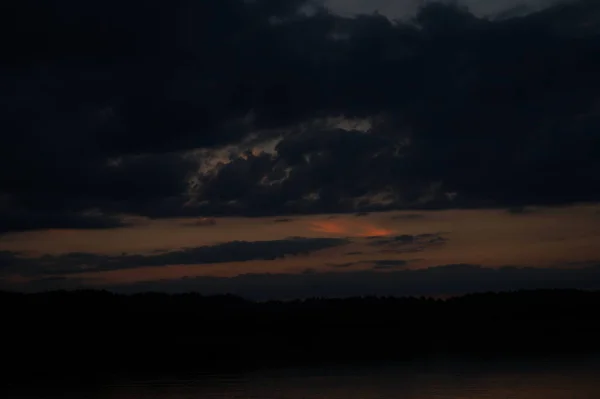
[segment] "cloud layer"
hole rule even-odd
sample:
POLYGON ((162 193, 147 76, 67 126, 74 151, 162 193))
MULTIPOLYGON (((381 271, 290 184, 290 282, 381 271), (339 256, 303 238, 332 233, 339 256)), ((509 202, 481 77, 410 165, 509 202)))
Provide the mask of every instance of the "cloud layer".
MULTIPOLYGON (((554 269, 545 268, 509 267, 495 269, 485 268, 475 265, 448 265, 419 270, 337 272, 325 273, 308 272, 303 274, 248 274, 229 278, 219 277, 201 277, 138 283, 105 287, 118 292, 134 292, 155 291, 179 293, 193 291, 208 295, 230 293, 257 300, 280 299, 292 299, 310 297, 394 296, 425 296, 456 295, 468 293, 530 289, 600 289, 600 267, 596 266, 554 269)), ((62 288, 81 288, 86 283, 75 279, 49 278, 34 281, 19 288, 32 291, 62 288)))
POLYGON ((301 213, 374 211, 384 209, 474 207, 512 207, 595 201, 600 200, 600 4, 584 0, 560 4, 524 16, 487 20, 453 6, 433 3, 421 8, 413 21, 393 22, 381 15, 342 17, 306 0, 147 1, 136 5, 109 0, 91 2, 24 0, 10 2, 0 17, 1 35, 15 38, 0 55, 0 130, 0 232, 56 227, 117 227, 120 215, 133 214, 153 217, 237 214, 254 216, 301 213))
POLYGON ((107 255, 102 255, 90 253, 70 253, 59 255, 46 255, 35 258, 20 256, 16 253, 8 251, 0 252, 0 276, 5 275, 38 276, 42 275, 61 276, 80 273, 110 271, 147 267, 156 267, 172 265, 191 265, 249 261, 254 260, 272 260, 287 256, 306 255, 312 252, 347 244, 348 240, 335 238, 292 238, 283 240, 249 242, 245 241, 238 241, 228 242, 211 246, 204 246, 148 255, 135 254, 107 255))
POLYGON ((204 277, 133 285, 128 287, 113 287, 127 291, 140 291, 156 289, 178 292, 184 292, 192 290, 207 293, 218 293, 229 292, 253 299, 285 299, 307 297, 342 297, 375 295, 384 296, 454 295, 467 293, 497 291, 508 291, 524 289, 600 289, 600 269, 596 266, 580 269, 544 269, 511 267, 496 269, 491 269, 473 265, 449 265, 419 270, 404 270, 387 272, 375 271, 332 273, 308 273, 300 275, 287 274, 253 275, 244 275, 232 278, 214 278, 204 277))

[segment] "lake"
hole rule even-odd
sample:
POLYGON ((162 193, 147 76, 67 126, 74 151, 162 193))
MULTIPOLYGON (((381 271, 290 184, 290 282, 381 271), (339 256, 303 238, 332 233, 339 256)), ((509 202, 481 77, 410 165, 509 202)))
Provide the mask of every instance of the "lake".
POLYGON ((175 378, 154 378, 148 379, 100 381, 80 383, 66 379, 62 382, 13 385, 9 394, 5 398, 27 398, 31 399, 52 398, 161 399, 312 399, 469 399, 600 399, 600 357, 580 358, 553 358, 530 360, 494 360, 436 359, 356 366, 325 366, 256 371, 243 373, 211 374, 192 374, 175 378))

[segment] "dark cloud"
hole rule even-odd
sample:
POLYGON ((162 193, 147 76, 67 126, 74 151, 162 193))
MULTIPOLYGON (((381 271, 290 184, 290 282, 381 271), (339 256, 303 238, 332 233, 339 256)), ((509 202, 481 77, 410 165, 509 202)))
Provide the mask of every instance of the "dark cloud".
POLYGON ((18 254, 18 253, 11 251, 0 251, 0 271, 3 271, 7 269, 12 266, 13 262, 15 262, 15 259, 18 254))
MULTIPOLYGON (((17 38, 9 43, 0 56, 0 125, 3 132, 0 143, 0 192, 37 219, 36 212, 47 210, 56 214, 58 227, 64 224, 62 208, 81 211, 99 207, 109 212, 130 212, 157 217, 180 210, 187 200, 185 179, 198 168, 177 154, 164 153, 230 142, 247 134, 244 124, 235 122, 253 109, 254 89, 242 87, 254 79, 259 83, 280 67, 269 60, 277 55, 281 43, 271 39, 270 16, 288 18, 300 5, 300 1, 175 1, 169 3, 154 1, 133 5, 111 0, 90 2, 25 0, 8 2, 2 9, 0 24, 3 36, 17 38)), ((257 90, 270 90, 265 85, 257 90)))
POLYGON ((508 209, 508 213, 515 215, 524 215, 534 213, 536 210, 534 208, 522 206, 517 206, 519 207, 513 207, 508 209))
POLYGON ((425 218, 425 215, 421 214, 404 214, 400 215, 396 215, 392 216, 392 219, 395 220, 410 220, 421 219, 425 218))
MULTIPOLYGON (((0 224, 10 229, 75 226, 94 223, 71 220, 97 209, 109 219, 125 212, 153 217, 231 214, 260 215, 325 212, 368 212, 386 209, 425 209, 551 205, 600 200, 600 75, 600 6, 597 1, 574 1, 523 16, 486 20, 451 5, 427 4, 410 23, 393 22, 379 14, 345 19, 314 5, 308 13, 308 0, 149 1, 134 5, 110 0, 98 1, 21 0, 7 2, 0 17, 1 35, 15 38, 0 53, 0 174, 0 224), (190 156, 190 149, 217 149, 228 144, 240 150, 210 171, 197 172, 207 156, 190 156), (370 119, 370 128, 349 130, 326 122, 339 117, 370 119), (245 151, 241 141, 257 143, 278 138, 275 153, 245 151), (6 221, 17 210, 30 222, 6 221)), ((95 221, 104 227, 120 224, 95 221)))
POLYGON ((66 154, 64 158, 54 161, 46 159, 51 165, 39 165, 40 171, 34 169, 38 166, 14 165, 25 169, 18 169, 11 173, 9 168, 0 172, 0 193, 4 192, 4 199, 0 204, 0 230, 11 231, 30 230, 44 228, 97 228, 120 227, 125 223, 118 216, 124 213, 139 214, 152 217, 164 213, 164 209, 182 208, 187 199, 182 195, 186 192, 188 184, 185 177, 195 170, 195 163, 176 154, 142 155, 102 160, 77 160, 66 154))
MULTIPOLYGON (((373 125, 368 133, 317 126, 285 137, 278 145, 276 157, 264 154, 236 160, 237 176, 249 184, 234 197, 246 206, 226 207, 224 212, 259 212, 261 202, 269 204, 262 211, 324 212, 408 208, 426 209, 507 206, 521 207, 531 204, 558 204, 598 200, 597 175, 600 144, 597 88, 600 82, 594 72, 600 64, 595 16, 600 12, 599 5, 584 1, 555 7, 523 17, 492 21, 477 18, 467 12, 450 6, 434 4, 422 9, 416 20, 420 27, 392 23, 379 16, 364 16, 351 20, 337 20, 336 29, 343 29, 348 36, 334 45, 344 56, 345 68, 339 68, 361 78, 336 87, 345 77, 344 72, 327 83, 319 82, 319 88, 329 87, 328 94, 314 96, 329 99, 329 115, 338 112, 350 117, 372 117, 373 125), (270 173, 280 176, 285 171, 287 179, 270 178, 270 173), (260 176, 273 183, 265 185, 260 176)), ((230 187, 219 172, 203 182, 206 187, 230 187)), ((230 180, 235 166, 227 164, 222 171, 230 180)), ((224 203, 211 193, 211 204, 224 203)))
POLYGON ((253 299, 286 299, 302 297, 344 297, 378 295, 409 296, 434 295, 454 295, 467 293, 529 289, 600 289, 600 266, 571 269, 505 267, 497 269, 485 268, 474 265, 449 265, 419 270, 405 270, 384 272, 371 271, 291 274, 251 274, 230 278, 204 277, 136 284, 127 286, 112 287, 112 289, 125 292, 150 291, 184 292, 195 291, 210 294, 232 293, 253 299))
POLYGON ((373 269, 376 270, 386 270, 402 268, 408 265, 410 261, 402 260, 376 260, 371 262, 375 263, 374 264, 373 269))
POLYGON ((25 292, 38 292, 60 290, 76 290, 86 286, 86 282, 84 280, 70 277, 69 278, 63 277, 47 277, 34 279, 25 283, 15 283, 4 280, 0 276, 0 290, 12 292, 14 291, 25 292))
POLYGON ((289 218, 278 218, 280 219, 275 219, 274 222, 277 223, 287 223, 293 221, 293 219, 289 218))
POLYGON ((385 253, 406 253, 419 252, 423 251, 427 248, 443 245, 447 242, 447 240, 442 233, 425 233, 427 234, 411 235, 403 235, 384 237, 372 237, 368 245, 380 248, 378 252, 385 253))
POLYGON ((343 263, 331 263, 326 265, 333 268, 348 268, 352 267, 361 263, 362 262, 345 262, 343 263))
POLYGON ((0 272, 7 274, 16 274, 32 276, 41 275, 65 275, 85 272, 118 270, 142 267, 157 267, 171 265, 184 265, 250 261, 255 260, 271 260, 291 255, 297 255, 308 254, 315 251, 347 244, 347 240, 328 238, 297 238, 282 240, 249 242, 243 241, 237 241, 209 246, 182 249, 177 251, 164 252, 147 255, 133 255, 123 254, 116 256, 87 253, 71 253, 59 255, 46 255, 36 258, 28 258, 12 252, 0 252, 0 272))
POLYGON ((198 227, 209 226, 213 226, 217 225, 217 223, 216 219, 212 218, 200 218, 190 222, 186 222, 185 221, 184 226, 198 227))
MULTIPOLYGON (((478 15, 491 15, 495 18, 504 18, 512 16, 522 16, 539 10, 560 2, 565 2, 571 0, 441 0, 447 3, 457 4, 468 8, 478 15)), ((411 1, 401 1, 391 2, 387 0, 325 0, 325 3, 334 11, 344 15, 379 12, 391 18, 408 18, 416 12, 420 4, 431 2, 431 0, 411 1)))
POLYGON ((89 229, 98 229, 122 227, 127 225, 124 221, 116 217, 99 214, 80 212, 69 212, 71 211, 55 212, 50 210, 44 211, 34 211, 16 208, 0 209, 0 234, 11 232, 18 232, 43 229, 56 228, 89 229))
POLYGON ((408 265, 412 261, 404 260, 364 260, 364 261, 337 263, 327 264, 333 268, 341 268, 343 269, 364 264, 372 264, 372 270, 388 270, 402 268, 408 265))

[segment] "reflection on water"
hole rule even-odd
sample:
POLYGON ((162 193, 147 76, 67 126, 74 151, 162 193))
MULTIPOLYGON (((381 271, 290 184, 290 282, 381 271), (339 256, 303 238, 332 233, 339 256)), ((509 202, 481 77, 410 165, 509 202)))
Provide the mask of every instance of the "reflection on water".
POLYGON ((600 359, 576 359, 562 360, 554 359, 543 361, 472 361, 442 360, 358 367, 328 367, 276 370, 226 375, 196 375, 188 378, 104 383, 93 386, 49 387, 20 387, 7 398, 27 397, 33 399, 65 397, 76 398, 141 399, 189 399, 193 398, 212 399, 336 399, 465 399, 469 398, 488 399, 600 399, 600 359))

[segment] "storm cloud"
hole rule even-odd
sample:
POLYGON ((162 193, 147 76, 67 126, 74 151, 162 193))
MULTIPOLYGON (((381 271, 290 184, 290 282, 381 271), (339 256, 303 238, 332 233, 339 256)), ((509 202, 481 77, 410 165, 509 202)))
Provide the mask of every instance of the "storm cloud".
POLYGON ((309 0, 149 1, 134 5, 113 0, 94 1, 20 0, 3 5, 0 22, 2 36, 14 38, 0 56, 0 232, 46 228, 119 227, 122 215, 141 215, 150 217, 240 215, 248 216, 330 212, 367 212, 390 209, 431 209, 497 207, 513 208, 600 200, 600 6, 597 1, 580 0, 554 5, 522 15, 485 18, 453 5, 427 2, 411 20, 395 21, 376 14, 345 17, 309 0))

